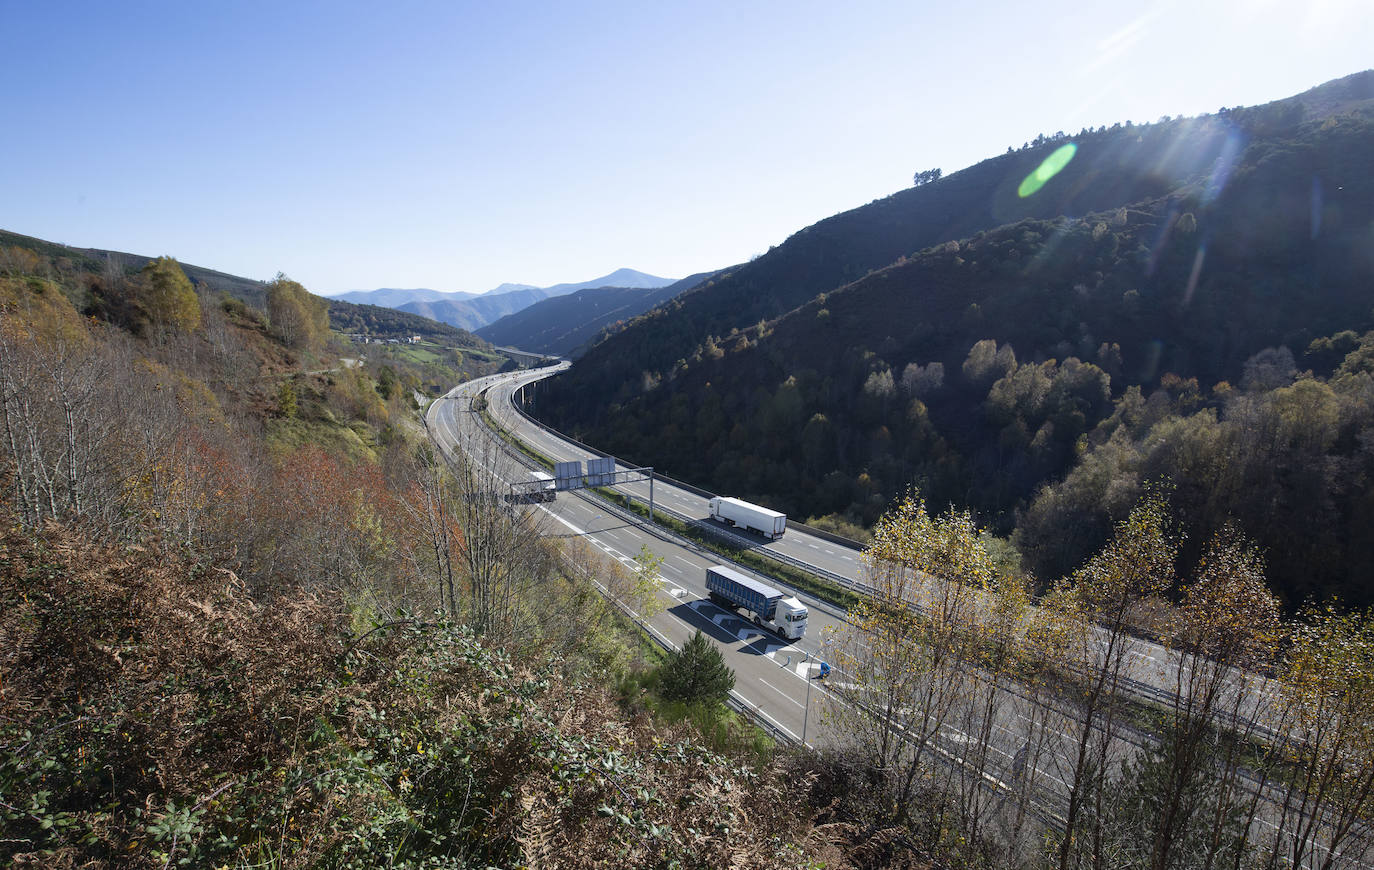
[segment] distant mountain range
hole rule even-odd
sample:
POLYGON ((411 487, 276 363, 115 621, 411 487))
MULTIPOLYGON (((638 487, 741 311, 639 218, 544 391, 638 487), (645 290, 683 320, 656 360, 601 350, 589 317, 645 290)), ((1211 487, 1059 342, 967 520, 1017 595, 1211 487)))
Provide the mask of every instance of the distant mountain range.
POLYGON ((530 285, 505 283, 485 293, 445 292, 425 288, 407 289, 386 288, 370 291, 349 291, 332 297, 350 302, 379 305, 413 313, 468 330, 475 330, 510 314, 520 311, 541 300, 570 294, 587 288, 614 287, 641 289, 656 289, 675 283, 674 279, 662 278, 627 268, 621 268, 607 275, 584 282, 563 283, 541 288, 530 285))
POLYGON ((481 328, 477 333, 494 344, 554 355, 576 357, 600 336, 604 329, 637 316, 664 302, 705 283, 717 272, 702 272, 659 288, 613 287, 586 288, 567 295, 547 298, 481 328))
MULTIPOLYGON (((327 294, 327 298, 362 304, 367 304, 394 307, 414 301, 458 300, 474 298, 482 294, 459 291, 447 292, 424 288, 380 288, 375 290, 357 290, 334 294, 327 294)), ((526 289, 518 286, 501 285, 513 289, 526 289)))

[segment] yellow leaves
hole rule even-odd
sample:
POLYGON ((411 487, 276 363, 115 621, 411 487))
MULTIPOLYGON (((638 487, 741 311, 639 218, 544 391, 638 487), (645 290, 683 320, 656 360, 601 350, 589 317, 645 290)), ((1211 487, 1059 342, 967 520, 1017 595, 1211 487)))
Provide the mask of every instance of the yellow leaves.
POLYGON ((1100 612, 1121 615, 1134 602, 1163 593, 1173 585, 1174 573, 1173 566, 1180 542, 1170 531, 1171 524, 1163 493, 1157 490, 1149 493, 1139 502, 1126 519, 1117 524, 1113 539, 1082 568, 1075 572, 1071 580, 1086 607, 1100 612))
POLYGON ((199 300, 190 281, 174 258, 161 257, 149 262, 140 273, 140 281, 136 289, 139 300, 154 325, 175 331, 189 332, 200 328, 202 317, 199 300))
POLYGON ((328 306, 327 301, 310 293, 301 285, 280 274, 267 286, 267 308, 272 331, 290 347, 305 350, 313 349, 328 337, 328 306))
POLYGON ((0 329, 6 333, 6 338, 31 342, 41 351, 48 352, 58 345, 64 344, 84 348, 91 343, 90 335, 81 317, 57 285, 42 279, 21 280, 0 278, 0 324, 0 329))
POLYGON ((874 531, 874 541, 863 557, 870 572, 887 582, 880 588, 888 599, 911 601, 907 584, 913 580, 908 571, 980 588, 990 585, 995 575, 994 563, 979 538, 977 526, 970 513, 954 511, 934 519, 928 515, 924 500, 916 493, 910 493, 880 519, 874 531))
POLYGON ((1253 667, 1270 654, 1283 636, 1279 603, 1269 590, 1265 579, 1263 559, 1256 546, 1233 529, 1227 527, 1216 535, 1198 564, 1196 578, 1185 586, 1183 592, 1182 623, 1178 629, 1178 641, 1204 655, 1243 667, 1253 667))

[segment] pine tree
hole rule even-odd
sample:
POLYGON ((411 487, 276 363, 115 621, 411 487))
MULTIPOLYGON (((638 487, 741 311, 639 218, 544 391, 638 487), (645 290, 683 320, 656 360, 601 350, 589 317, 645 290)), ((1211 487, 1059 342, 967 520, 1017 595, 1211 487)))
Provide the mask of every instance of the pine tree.
POLYGON ((661 667, 661 693, 665 699, 672 701, 684 701, 690 703, 698 701, 724 702, 735 683, 735 673, 726 666, 721 652, 698 630, 692 638, 661 667))

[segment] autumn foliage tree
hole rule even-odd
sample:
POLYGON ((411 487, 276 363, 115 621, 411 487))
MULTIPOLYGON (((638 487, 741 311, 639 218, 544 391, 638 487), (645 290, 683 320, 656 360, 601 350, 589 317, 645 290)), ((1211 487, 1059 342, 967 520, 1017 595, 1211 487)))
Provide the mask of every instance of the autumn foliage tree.
POLYGON ((321 345, 328 335, 328 301, 309 293, 300 283, 291 280, 279 273, 276 278, 267 285, 267 307, 271 331, 291 348, 299 350, 311 350, 321 345))
POLYGON ((1160 870, 1177 867, 1236 866, 1252 851, 1266 782, 1255 785, 1252 778, 1266 770, 1247 755, 1246 746, 1264 745, 1272 710, 1274 655, 1285 639, 1277 600, 1266 586, 1263 560, 1253 543, 1231 528, 1215 535, 1194 570, 1181 585, 1178 604, 1164 630, 1165 655, 1150 661, 1145 678, 1168 689, 1168 709, 1156 740, 1146 741, 1126 763, 1112 804, 1112 853, 1129 856, 1130 864, 1160 870))
POLYGON ((1273 834, 1271 854, 1291 865, 1328 869, 1340 865, 1341 858, 1365 861, 1374 847, 1366 827, 1374 813, 1374 611, 1346 612, 1329 604, 1307 608, 1293 634, 1293 643, 1279 675, 1280 692, 1292 715, 1284 718, 1288 739, 1278 747, 1292 764, 1282 798, 1280 823, 1273 834))
POLYGON ((138 299, 156 332, 190 332, 200 327, 202 320, 201 307, 193 286, 177 261, 173 258, 164 256, 151 261, 141 270, 138 292, 138 299))
POLYGON ((1075 709, 1069 711, 1062 726, 1071 746, 1062 776, 1069 789, 1063 834, 1058 851, 1059 868, 1067 870, 1083 857, 1099 865, 1108 844, 1102 822, 1107 818, 1108 785, 1114 774, 1113 745, 1123 724, 1124 687, 1138 672, 1138 642, 1132 629, 1133 612, 1139 605, 1161 595, 1173 585, 1178 540, 1170 531, 1170 518, 1161 492, 1150 492, 1117 527, 1111 542, 1084 566, 1056 587, 1046 603, 1065 625, 1067 666, 1084 684, 1075 709))
POLYGON ((913 493, 882 518, 876 529, 872 547, 865 553, 866 567, 874 593, 854 606, 848 614, 852 628, 837 637, 835 662, 847 675, 847 685, 838 692, 843 703, 830 706, 825 718, 873 769, 884 772, 896 820, 905 821, 930 762, 938 734, 965 704, 973 675, 969 626, 976 623, 980 591, 993 583, 993 564, 978 538, 976 527, 968 513, 955 512, 932 519, 922 499, 913 493))

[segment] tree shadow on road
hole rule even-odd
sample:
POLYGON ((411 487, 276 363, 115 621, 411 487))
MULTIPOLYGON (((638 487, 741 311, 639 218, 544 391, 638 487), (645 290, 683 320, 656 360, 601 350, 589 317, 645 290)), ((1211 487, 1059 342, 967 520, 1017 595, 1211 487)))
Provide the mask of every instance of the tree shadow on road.
POLYGON ((787 641, 772 633, 759 628, 740 616, 735 615, 704 599, 700 599, 671 607, 668 612, 722 644, 733 645, 748 641, 738 651, 748 654, 761 656, 789 645, 787 641))

